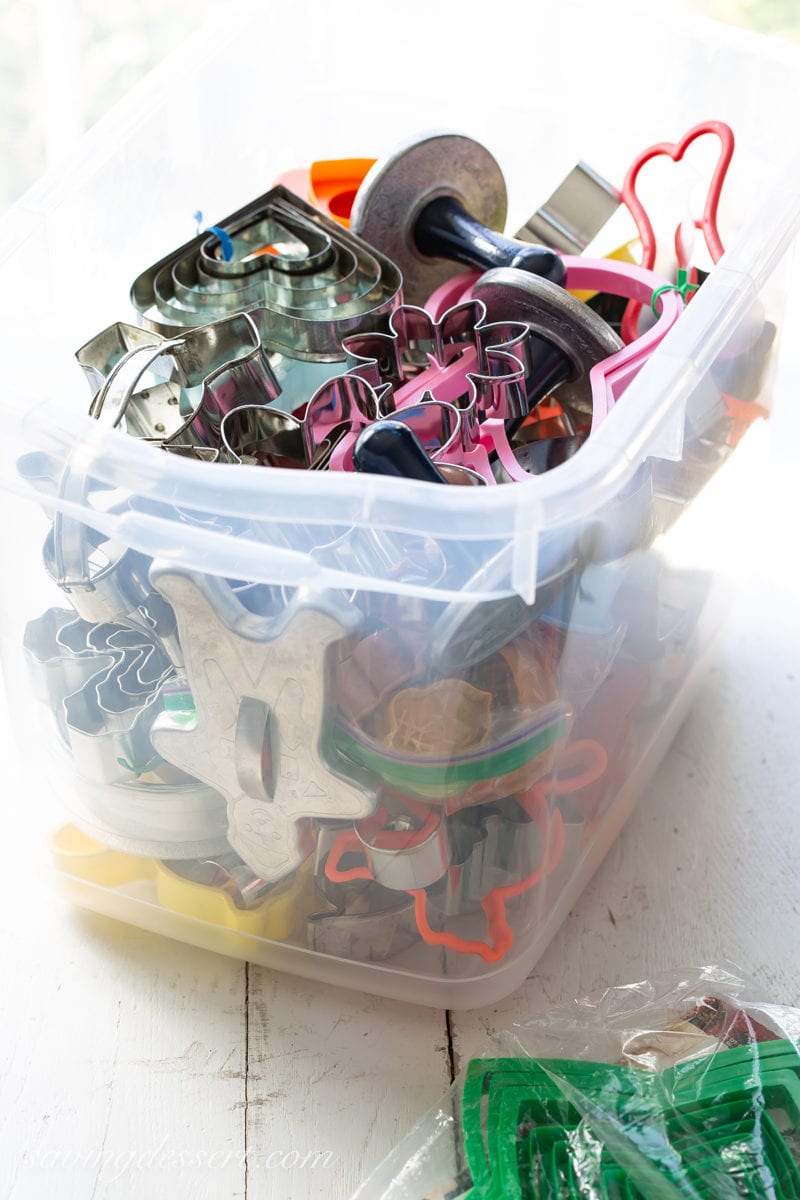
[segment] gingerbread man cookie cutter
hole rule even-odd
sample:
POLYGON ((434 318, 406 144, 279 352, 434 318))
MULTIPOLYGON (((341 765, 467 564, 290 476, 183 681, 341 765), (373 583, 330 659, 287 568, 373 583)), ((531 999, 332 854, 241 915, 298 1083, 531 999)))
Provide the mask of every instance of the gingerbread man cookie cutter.
POLYGON ((371 814, 375 802, 366 773, 345 772, 327 743, 325 660, 327 648, 354 631, 360 619, 357 610, 333 596, 301 590, 277 618, 260 618, 247 611, 224 580, 181 569, 167 562, 155 560, 150 578, 176 612, 183 657, 182 670, 192 700, 186 711, 175 710, 161 714, 153 726, 152 741, 159 755, 221 792, 228 802, 229 843, 265 882, 276 881, 293 871, 303 859, 295 824, 302 816, 356 821, 371 814))

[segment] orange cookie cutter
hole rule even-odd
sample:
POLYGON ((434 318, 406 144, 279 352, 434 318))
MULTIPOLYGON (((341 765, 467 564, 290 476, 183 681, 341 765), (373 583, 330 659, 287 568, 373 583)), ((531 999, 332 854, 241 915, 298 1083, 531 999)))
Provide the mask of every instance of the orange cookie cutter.
POLYGON ((364 178, 376 160, 371 158, 346 158, 330 160, 316 160, 307 168, 298 168, 282 173, 274 183, 284 185, 344 227, 349 229, 351 209, 357 192, 364 178))

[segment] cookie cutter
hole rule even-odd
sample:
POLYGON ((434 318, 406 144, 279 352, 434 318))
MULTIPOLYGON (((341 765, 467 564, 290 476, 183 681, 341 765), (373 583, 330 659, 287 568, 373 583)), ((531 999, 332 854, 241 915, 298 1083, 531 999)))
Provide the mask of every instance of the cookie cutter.
POLYGON ((459 679, 430 680, 430 651, 426 643, 389 646, 379 632, 359 643, 342 646, 335 672, 337 708, 332 717, 332 740, 340 755, 403 794, 455 808, 501 798, 526 787, 550 771, 558 744, 567 734, 571 713, 559 698, 534 643, 521 636, 501 648, 467 683, 459 679), (487 721, 486 703, 491 708, 503 686, 510 689, 498 715, 487 721), (411 688, 406 685, 419 681, 422 686, 411 688), (402 699, 403 712, 396 707, 402 699))
POLYGON ((127 783, 143 777, 152 784, 186 781, 169 766, 163 771, 148 736, 159 703, 162 686, 175 670, 159 645, 138 629, 110 624, 92 625, 82 620, 71 610, 51 609, 27 624, 23 645, 35 680, 34 689, 54 715, 62 741, 70 749, 78 773, 88 779, 106 783, 127 783))
POLYGON ((203 233, 164 257, 137 277, 131 289, 132 304, 148 328, 172 338, 180 328, 205 324, 235 312, 250 311, 266 347, 305 361, 342 361, 341 339, 351 333, 380 323, 399 300, 402 278, 394 262, 282 186, 277 186, 218 223, 232 239, 233 257, 225 262, 217 237, 203 233))
POLYGON ((355 882, 335 883, 328 879, 325 869, 326 860, 339 834, 350 826, 325 822, 319 824, 313 870, 315 885, 327 904, 326 908, 310 912, 307 919, 307 937, 309 948, 318 952, 357 961, 383 961, 404 951, 419 941, 414 918, 412 900, 373 882, 355 882))
POLYGON ((544 247, 517 242, 502 235, 506 214, 506 189, 502 173, 492 154, 478 142, 460 134, 437 131, 404 142, 369 170, 354 199, 350 217, 350 229, 384 252, 401 268, 405 299, 412 304, 423 304, 427 296, 454 273, 453 261, 482 269, 514 265, 561 283, 565 275, 558 254, 544 247))
POLYGON ((334 377, 322 384, 304 406, 302 416, 286 413, 274 408, 248 404, 236 407, 226 414, 219 426, 223 460, 231 462, 246 462, 269 466, 294 466, 320 470, 327 466, 337 445, 351 431, 378 417, 380 397, 366 381, 355 375, 343 374, 334 377))
MULTIPOLYGON (((411 814, 410 818, 389 818, 385 809, 379 809, 371 820, 339 834, 325 864, 326 876, 335 883, 359 879, 376 880, 383 886, 407 892, 414 900, 414 913, 419 936, 428 946, 441 946, 454 953, 476 955, 488 963, 501 961, 513 944, 514 935, 507 918, 506 906, 509 901, 532 889, 555 868, 563 848, 563 828, 558 811, 550 822, 546 800, 539 791, 518 796, 520 804, 537 827, 543 848, 538 865, 522 878, 496 885, 485 874, 490 861, 484 855, 477 870, 478 880, 469 877, 470 894, 481 891, 480 904, 486 916, 489 941, 479 941, 431 928, 428 915, 429 890, 445 876, 450 864, 450 848, 446 820, 440 811, 425 808, 411 798, 403 797, 403 804, 411 814), (342 868, 340 864, 343 856, 361 851, 367 865, 342 868)), ((496 853, 503 843, 503 830, 496 823, 486 835, 484 854, 490 846, 496 853)), ((491 861, 492 870, 507 878, 515 864, 504 854, 500 862, 491 861)), ((511 833, 512 838, 520 832, 516 827, 511 833)))
MULTIPOLYGON (((529 359, 530 339, 523 323, 487 323, 483 302, 468 301, 452 307, 434 319, 425 309, 401 304, 390 317, 388 333, 360 334, 344 340, 349 371, 367 380, 380 395, 380 415, 405 421, 425 403, 447 404, 460 412, 457 441, 454 435, 432 448, 431 458, 438 463, 475 469, 488 482, 494 482, 487 450, 482 443, 481 421, 488 415, 504 419, 527 414, 535 400, 527 394, 525 380, 536 373, 529 359)), ((352 465, 352 439, 342 443, 330 462, 334 470, 352 465)))
POLYGON ((130 627, 90 625, 66 609, 51 609, 27 624, 23 644, 36 696, 55 720, 61 744, 72 758, 81 786, 67 801, 76 822, 108 844, 130 853, 179 858, 218 852, 224 844, 224 804, 217 795, 158 757, 150 740, 150 731, 173 669, 160 646, 130 627))
POLYGON ((523 386, 528 360, 528 326, 523 322, 489 322, 483 301, 471 299, 449 307, 437 317, 417 305, 401 304, 390 314, 388 332, 368 332, 348 337, 343 343, 349 370, 368 380, 375 389, 385 389, 383 404, 385 416, 419 400, 428 393, 446 403, 459 404, 475 414, 471 425, 489 415, 503 419, 526 415, 530 406, 523 386), (450 366, 455 362, 459 365, 456 371, 450 366))
POLYGON ((358 612, 341 600, 301 589, 278 618, 259 618, 248 612, 226 582, 155 560, 150 578, 176 612, 183 659, 179 669, 191 699, 184 710, 161 713, 154 725, 151 738, 158 754, 220 791, 228 804, 229 842, 246 863, 267 882, 274 882, 294 870, 304 858, 298 842, 296 821, 307 816, 358 819, 371 813, 375 803, 363 773, 346 774, 326 743, 325 655, 329 647, 358 628, 358 612))
POLYGON ((618 190, 601 176, 586 162, 580 160, 557 187, 550 197, 536 210, 514 236, 519 240, 540 243, 551 247, 564 254, 581 255, 620 206, 622 198, 618 190))
MULTIPOLYGON (((590 308, 569 293, 533 276, 507 269, 501 272, 488 272, 477 280, 467 293, 483 299, 490 319, 524 321, 536 336, 553 344, 553 374, 548 384, 562 408, 579 420, 581 415, 591 415, 590 430, 594 430, 676 322, 684 307, 681 298, 674 292, 661 295, 659 321, 627 347, 590 308)), ((664 283, 662 278, 649 270, 609 259, 595 260, 566 256, 567 288, 598 288, 648 302, 654 291, 664 283)), ((434 310, 452 297, 452 293, 435 302, 434 310)), ((459 290, 463 296, 467 277, 463 276, 459 290)))
POLYGON ((274 182, 283 185, 299 195, 345 228, 349 228, 352 205, 356 194, 364 178, 375 162, 375 158, 352 158, 332 160, 314 160, 308 169, 300 168, 282 173, 274 182))
POLYGON ((172 340, 119 322, 102 331, 75 354, 93 386, 100 382, 90 407, 90 416, 123 428, 133 436, 171 448, 173 444, 215 448, 219 446, 219 426, 226 413, 242 405, 275 401, 281 390, 271 368, 256 325, 248 313, 239 313, 201 327, 187 329, 172 340), (167 363, 166 379, 139 387, 147 374, 163 374, 167 363))
MULTIPOLYGON (((643 267, 652 269, 656 262, 657 244, 652 224, 636 190, 640 172, 646 163, 659 156, 664 156, 675 162, 681 161, 689 147, 698 139, 709 134, 716 136, 720 143, 720 153, 713 170, 701 217, 679 225, 675 231, 674 242, 678 270, 689 273, 688 290, 698 287, 697 277, 692 278, 690 271, 692 250, 696 230, 701 231, 713 263, 717 262, 724 251, 717 227, 717 212, 721 193, 734 150, 734 135, 729 126, 722 121, 710 120, 695 125, 676 143, 662 142, 646 148, 633 160, 625 176, 622 191, 623 202, 633 217, 641 243, 641 262, 643 267)), ((627 343, 636 339, 642 302, 632 298, 623 315, 622 336, 627 343)))
POLYGON ((407 898, 397 899, 376 909, 371 901, 365 897, 359 902, 344 909, 332 908, 309 913, 307 920, 308 947, 316 952, 349 960, 370 962, 384 961, 401 953, 419 940, 414 919, 413 901, 407 898))
MULTIPOLYGON (((530 877, 542 860, 543 834, 549 812, 558 812, 555 853, 543 879, 538 879, 540 898, 545 904, 550 895, 558 896, 575 865, 572 831, 561 809, 562 798, 579 793, 603 777, 608 767, 608 759, 604 748, 596 742, 571 740, 559 754, 556 772, 538 782, 525 792, 477 809, 460 809, 450 817, 450 837, 454 849, 449 870, 442 884, 428 891, 429 908, 447 917, 454 917, 475 911, 494 890, 530 877)), ((503 893, 512 900, 517 893, 503 893)))
MULTIPOLYGON (((111 848, 97 841, 73 825, 66 825, 55 831, 48 840, 54 864, 67 883, 80 881, 107 889, 124 889, 132 884, 149 883, 154 887, 158 905, 176 914, 233 932, 275 940, 286 940, 297 936, 313 891, 310 863, 303 863, 294 874, 243 906, 225 882, 203 882, 202 860, 168 862, 111 848)), ((231 853, 222 851, 220 857, 227 858, 231 853)), ((130 899, 134 905, 138 899, 134 893, 130 899)))
MULTIPOLYGON (((174 619, 161 598, 155 595, 148 579, 148 561, 145 556, 73 517, 58 511, 43 546, 43 563, 48 576, 68 597, 77 615, 90 624, 129 624, 142 630, 144 635, 154 635, 167 647, 174 641, 174 619)), ((68 500, 85 498, 88 491, 88 482, 68 466, 62 477, 60 489, 62 498, 68 500)))

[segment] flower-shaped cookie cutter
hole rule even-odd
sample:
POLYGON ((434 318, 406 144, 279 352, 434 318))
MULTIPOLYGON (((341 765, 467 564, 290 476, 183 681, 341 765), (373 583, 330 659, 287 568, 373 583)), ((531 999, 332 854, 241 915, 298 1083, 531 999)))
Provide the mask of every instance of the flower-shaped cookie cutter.
MULTIPOLYGON (((482 297, 489 317, 524 322, 535 335, 558 342, 575 367, 573 377, 554 389, 554 398, 560 401, 566 386, 571 403, 568 407, 587 414, 588 433, 594 432, 683 312, 683 299, 673 290, 659 296, 660 316, 654 325, 634 341, 624 346, 612 333, 609 352, 604 354, 595 327, 599 319, 586 305, 549 281, 507 267, 480 274, 474 272, 464 273, 444 286, 428 302, 433 315, 460 300, 482 297)), ((567 272, 567 288, 577 290, 600 290, 649 304, 653 293, 668 283, 661 276, 642 267, 609 259, 592 260, 577 256, 563 256, 567 272)), ((513 440, 503 422, 489 418, 483 428, 497 452, 501 480, 524 481, 532 478, 514 455, 513 440)))
MULTIPOLYGON (((391 314, 388 333, 370 332, 351 336, 343 340, 349 372, 367 381, 380 394, 379 417, 390 417, 412 423, 408 416, 425 404, 445 405, 461 414, 456 419, 442 408, 441 423, 452 427, 449 434, 428 449, 433 462, 473 467, 489 478, 486 453, 481 446, 481 422, 490 416, 503 419, 528 415, 529 405, 525 388, 528 329, 518 322, 487 322, 484 303, 471 300, 453 306, 436 318, 418 306, 401 305, 391 314)), ((352 464, 353 438, 339 445, 331 461, 331 469, 348 469, 352 464)))

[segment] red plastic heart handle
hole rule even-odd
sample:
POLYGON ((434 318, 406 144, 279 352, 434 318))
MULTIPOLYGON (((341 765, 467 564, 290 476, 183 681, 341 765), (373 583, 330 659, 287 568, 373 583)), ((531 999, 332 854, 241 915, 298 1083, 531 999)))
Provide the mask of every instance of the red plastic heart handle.
MULTIPOLYGON (((656 256, 656 238, 648 215, 636 192, 637 180, 642 167, 654 158, 663 155, 679 163, 690 145, 705 134, 714 134, 719 138, 721 149, 711 177, 702 216, 694 222, 696 228, 702 232, 713 262, 717 262, 724 252, 717 226, 717 214, 722 188, 734 150, 734 135, 730 127, 722 121, 709 120, 694 126, 676 143, 662 142, 645 149, 634 159, 627 172, 622 189, 623 202, 633 216, 642 246, 642 266, 652 270, 656 256)), ((635 341, 641 304, 631 301, 626 308, 622 325, 622 337, 627 342, 635 341)), ((680 240, 680 226, 674 235, 679 259, 681 259, 680 240)), ((679 267, 688 268, 689 264, 679 260, 679 267)))

